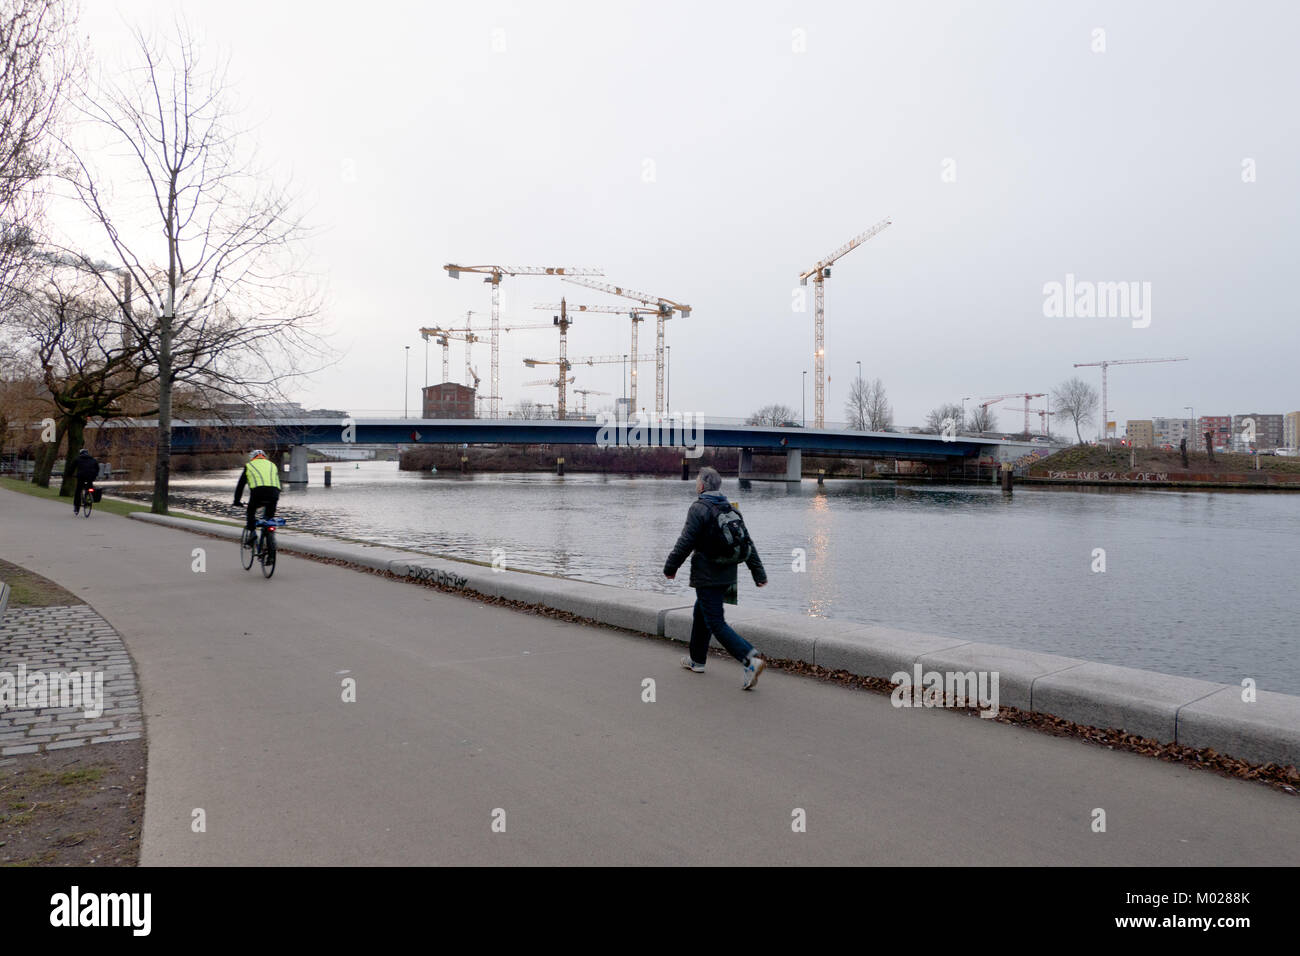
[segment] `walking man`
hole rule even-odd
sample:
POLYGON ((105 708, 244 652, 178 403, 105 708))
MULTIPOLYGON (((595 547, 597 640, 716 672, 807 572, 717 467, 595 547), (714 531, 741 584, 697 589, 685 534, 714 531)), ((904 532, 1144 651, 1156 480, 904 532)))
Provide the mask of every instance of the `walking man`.
POLYGON ((733 508, 721 489, 721 475, 710 466, 699 471, 696 489, 699 498, 690 506, 684 527, 664 566, 664 575, 671 581, 687 556, 691 556, 690 584, 696 591, 693 625, 688 655, 681 659, 682 667, 703 674, 711 635, 744 666, 743 690, 752 690, 767 664, 751 645, 725 622, 723 606, 727 590, 737 588, 737 567, 745 562, 757 587, 766 586, 767 576, 738 510, 733 508))

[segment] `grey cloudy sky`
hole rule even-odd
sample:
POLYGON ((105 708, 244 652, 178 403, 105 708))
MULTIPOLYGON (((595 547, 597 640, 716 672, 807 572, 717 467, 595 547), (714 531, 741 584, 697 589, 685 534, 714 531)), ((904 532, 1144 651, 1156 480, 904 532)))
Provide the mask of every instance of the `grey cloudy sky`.
MULTIPOLYGON (((1110 394, 1118 418, 1299 409, 1295 289, 1300 153, 1295 104, 1300 6, 1290 3, 500 3, 351 4, 264 2, 92 4, 82 18, 98 57, 108 63, 128 51, 127 23, 167 25, 178 7, 205 44, 226 52, 266 160, 290 171, 310 203, 313 267, 329 280, 327 320, 343 360, 294 396, 308 404, 364 410, 402 407, 403 346, 411 345, 411 407, 425 373, 419 326, 488 311, 488 288, 473 278, 447 279, 443 262, 602 266, 611 281, 690 303, 693 316, 669 323, 673 407, 736 416, 775 400, 800 408, 801 371, 809 369, 808 416, 812 417, 813 316, 790 308, 798 272, 886 215, 895 225, 841 261, 827 287, 827 419, 839 419, 857 363, 886 384, 899 423, 917 423, 939 402, 1013 391, 1048 391, 1086 360, 1186 355, 1191 362, 1112 369, 1110 394), (1126 318, 1045 318, 1043 285, 1070 274, 1081 280, 1151 282, 1151 325, 1138 329, 1126 318), (1244 159, 1255 161, 1256 182, 1242 182, 1244 159), (944 160, 955 161, 956 182, 943 181, 944 160), (1105 52, 1093 52, 1096 28, 1105 30, 1105 52)), ((519 383, 544 376, 521 367, 523 355, 553 356, 556 335, 538 331, 502 337, 504 404, 554 393, 519 383)), ((576 303, 606 299, 548 278, 505 282, 506 320, 549 321, 531 306, 565 294, 576 303)), ((627 319, 583 316, 570 335, 570 355, 627 352, 627 319)), ((622 368, 577 369, 578 386, 622 392, 622 368)), ((464 354, 454 346, 451 377, 460 378, 464 354)), ((430 349, 430 375, 440 379, 438 349, 430 349)), ((1014 428, 1020 416, 1004 410, 1001 427, 1014 428)), ((487 347, 475 359, 486 381, 487 347)), ((642 352, 654 346, 647 322, 642 352)))

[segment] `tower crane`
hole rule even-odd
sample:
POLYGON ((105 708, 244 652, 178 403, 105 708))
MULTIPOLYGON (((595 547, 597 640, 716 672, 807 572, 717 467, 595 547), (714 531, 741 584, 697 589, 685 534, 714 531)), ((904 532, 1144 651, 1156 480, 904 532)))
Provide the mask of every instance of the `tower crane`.
POLYGON ((592 394, 601 395, 607 395, 612 394, 608 392, 590 389, 574 389, 574 393, 582 395, 582 403, 580 413, 584 419, 587 414, 587 396, 592 394))
POLYGON ((1040 418, 1040 433, 1046 436, 1050 434, 1047 428, 1046 418, 1056 414, 1055 412, 1042 409, 1030 408, 1029 412, 1038 414, 1040 418))
POLYGON ((985 396, 986 401, 982 402, 980 407, 985 408, 1002 400, 1010 398, 1023 398, 1025 402, 1024 413, 1024 434, 1030 434, 1030 422, 1029 418, 1030 410, 1029 402, 1031 398, 1045 397, 1045 393, 1008 393, 1003 395, 993 396, 985 396))
POLYGON ((584 267, 549 267, 485 265, 463 266, 449 263, 443 266, 450 278, 459 279, 461 272, 487 275, 483 281, 491 284, 491 321, 490 332, 491 354, 491 414, 493 418, 499 417, 499 343, 500 321, 499 291, 501 279, 505 276, 536 275, 575 276, 604 276, 603 269, 584 267))
POLYGON ((552 383, 558 388, 562 402, 564 394, 564 381, 563 372, 572 369, 574 365, 618 364, 631 359, 638 359, 642 361, 650 361, 651 355, 614 355, 592 356, 570 359, 566 357, 560 361, 525 358, 523 362, 525 366, 531 368, 541 365, 556 365, 561 367, 562 372, 558 380, 552 383))
POLYGON ((824 280, 831 275, 831 265, 850 251, 875 236, 892 224, 892 219, 886 218, 852 239, 818 262, 799 276, 801 286, 806 286, 809 278, 814 280, 815 337, 815 428, 824 428, 824 280))
POLYGON ((1080 363, 1074 363, 1075 368, 1100 366, 1102 371, 1102 384, 1101 401, 1102 419, 1100 424, 1102 429, 1102 439, 1109 438, 1107 392, 1107 369, 1109 365, 1163 363, 1187 361, 1188 357, 1176 357, 1174 358, 1161 358, 1118 360, 1106 360, 1098 362, 1080 363))
POLYGON ((469 329, 444 329, 436 328, 421 328, 420 333, 426 341, 432 338, 435 343, 442 347, 442 382, 450 381, 449 374, 449 348, 451 340, 465 341, 465 365, 466 371, 465 382, 468 386, 470 380, 471 354, 471 347, 474 343, 481 342, 482 338, 469 329))
MULTIPOLYGON (((574 311, 626 315, 630 316, 632 323, 630 355, 637 355, 638 326, 646 315, 659 315, 659 308, 646 306, 622 308, 614 306, 596 306, 568 304, 568 311, 574 311)), ((631 367, 630 393, 629 397, 632 409, 637 407, 637 371, 635 361, 631 367)), ((562 299, 560 305, 538 305, 534 308, 552 310, 564 308, 566 300, 562 299)))
MULTIPOLYGON (((675 312, 683 317, 690 317, 691 306, 665 298, 610 284, 587 279, 566 277, 564 281, 636 301, 650 307, 656 316, 656 343, 655 356, 656 378, 655 405, 656 418, 662 418, 664 413, 665 323, 675 312)), ((632 331, 632 344, 630 355, 637 356, 637 329, 639 321, 633 314, 632 331)), ((635 359, 632 368, 632 395, 635 395, 636 370, 635 359)), ((634 400, 632 407, 636 408, 634 400)))

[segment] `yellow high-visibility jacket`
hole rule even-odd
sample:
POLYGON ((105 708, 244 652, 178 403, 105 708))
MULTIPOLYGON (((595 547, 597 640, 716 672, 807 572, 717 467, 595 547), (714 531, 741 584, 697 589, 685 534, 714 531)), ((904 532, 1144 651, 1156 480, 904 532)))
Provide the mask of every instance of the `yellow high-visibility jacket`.
POLYGON ((249 490, 268 486, 279 490, 281 486, 278 468, 273 462, 265 458, 257 458, 245 464, 245 476, 249 490))

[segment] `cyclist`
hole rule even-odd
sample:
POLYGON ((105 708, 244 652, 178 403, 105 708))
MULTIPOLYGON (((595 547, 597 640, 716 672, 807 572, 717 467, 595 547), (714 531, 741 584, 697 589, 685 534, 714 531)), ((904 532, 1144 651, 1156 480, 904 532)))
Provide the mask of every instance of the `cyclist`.
POLYGON ((234 506, 241 505, 245 484, 249 487, 246 527, 250 531, 255 531, 256 514, 259 507, 265 508, 263 516, 267 521, 274 517, 281 489, 279 470, 276 465, 267 458, 264 450, 256 449, 252 453, 240 476, 235 493, 234 506))
POLYGON ((88 498, 88 493, 99 473, 99 463, 86 449, 82 448, 75 463, 76 484, 74 494, 74 516, 79 514, 84 496, 88 498))

